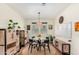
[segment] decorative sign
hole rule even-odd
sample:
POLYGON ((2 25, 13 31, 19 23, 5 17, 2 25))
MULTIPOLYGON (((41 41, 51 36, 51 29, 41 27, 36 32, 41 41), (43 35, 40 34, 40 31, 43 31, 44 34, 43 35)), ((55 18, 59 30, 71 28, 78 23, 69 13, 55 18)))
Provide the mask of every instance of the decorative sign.
POLYGON ((75 31, 79 31, 79 22, 76 22, 75 25, 75 31))

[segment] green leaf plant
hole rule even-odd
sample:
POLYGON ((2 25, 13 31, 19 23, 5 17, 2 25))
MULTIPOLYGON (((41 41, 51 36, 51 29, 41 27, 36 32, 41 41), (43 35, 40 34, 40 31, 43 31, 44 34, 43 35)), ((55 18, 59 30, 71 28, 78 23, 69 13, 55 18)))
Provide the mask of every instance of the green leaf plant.
MULTIPOLYGON (((15 22, 11 19, 9 20, 8 29, 13 29, 17 26, 15 25, 18 25, 18 22, 15 22)), ((18 28, 21 28, 19 25, 18 28)))

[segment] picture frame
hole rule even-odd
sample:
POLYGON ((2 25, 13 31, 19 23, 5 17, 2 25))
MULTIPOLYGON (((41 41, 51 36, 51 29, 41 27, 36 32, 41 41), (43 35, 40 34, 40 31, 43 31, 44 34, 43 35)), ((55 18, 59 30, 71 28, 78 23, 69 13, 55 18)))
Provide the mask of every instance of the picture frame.
POLYGON ((27 30, 30 30, 30 25, 27 25, 27 30))
POLYGON ((53 29, 53 25, 48 25, 48 29, 51 30, 53 29))
POLYGON ((70 55, 70 44, 62 44, 62 54, 65 55, 70 55))
POLYGON ((75 22, 75 26, 74 24, 75 30, 77 32, 79 32, 79 22, 75 22))

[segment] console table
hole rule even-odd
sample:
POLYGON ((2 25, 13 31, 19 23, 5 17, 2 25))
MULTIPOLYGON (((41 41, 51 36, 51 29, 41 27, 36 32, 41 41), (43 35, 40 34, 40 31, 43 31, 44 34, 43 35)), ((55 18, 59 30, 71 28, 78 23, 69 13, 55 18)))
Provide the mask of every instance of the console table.
POLYGON ((54 42, 54 47, 61 53, 63 54, 61 55, 70 55, 70 49, 71 51, 70 46, 70 44, 58 39, 55 39, 54 42))

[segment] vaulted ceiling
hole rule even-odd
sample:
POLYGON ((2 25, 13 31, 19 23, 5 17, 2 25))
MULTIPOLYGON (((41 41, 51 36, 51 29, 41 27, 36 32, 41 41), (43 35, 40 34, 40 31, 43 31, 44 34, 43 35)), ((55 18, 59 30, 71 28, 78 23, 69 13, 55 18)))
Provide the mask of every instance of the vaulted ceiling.
POLYGON ((71 4, 65 3, 45 3, 45 5, 44 5, 41 3, 12 3, 7 5, 9 5, 9 6, 15 10, 20 14, 26 19, 28 20, 31 19, 38 19, 38 12, 40 12, 40 18, 43 19, 53 19, 54 18, 66 8, 71 4))

